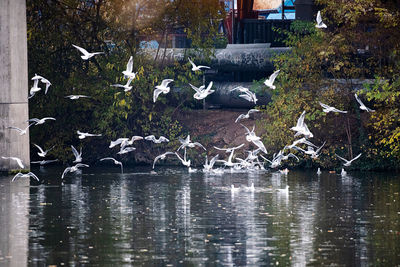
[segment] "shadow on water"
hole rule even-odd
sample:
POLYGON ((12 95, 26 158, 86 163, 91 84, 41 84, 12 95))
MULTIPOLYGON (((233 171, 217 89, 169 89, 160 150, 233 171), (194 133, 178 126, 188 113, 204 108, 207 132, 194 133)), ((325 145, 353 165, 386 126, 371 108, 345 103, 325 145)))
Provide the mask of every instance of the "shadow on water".
POLYGON ((134 168, 121 175, 116 168, 86 169, 80 173, 68 174, 62 186, 60 177, 63 169, 47 168, 34 171, 42 181, 38 184, 24 180, 11 183, 11 176, 0 178, 1 215, 0 220, 0 265, 5 266, 89 265, 112 265, 121 266, 144 265, 161 266, 169 264, 187 266, 223 266, 308 265, 400 265, 400 177, 392 174, 362 173, 352 173, 345 177, 327 172, 319 176, 310 172, 293 171, 286 175, 272 172, 226 173, 220 176, 209 176, 202 173, 188 173, 186 169, 176 168, 162 168, 153 173, 147 168, 134 168), (254 191, 250 186, 253 182, 254 191))

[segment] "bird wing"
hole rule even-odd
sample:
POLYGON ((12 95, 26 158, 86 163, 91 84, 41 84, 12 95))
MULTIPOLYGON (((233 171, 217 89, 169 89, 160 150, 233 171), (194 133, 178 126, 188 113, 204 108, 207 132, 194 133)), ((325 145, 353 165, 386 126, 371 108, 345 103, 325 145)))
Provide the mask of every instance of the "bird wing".
POLYGON ((245 126, 242 124, 241 124, 246 130, 247 134, 251 134, 250 130, 245 126))
POLYGON ((198 142, 194 142, 193 144, 198 146, 204 149, 205 151, 206 149, 203 145, 198 142))
POLYGON ((30 119, 26 122, 35 122, 35 123, 39 122, 39 119, 37 118, 34 118, 30 119))
POLYGON ((51 117, 46 117, 42 118, 42 120, 57 120, 55 118, 51 117))
POLYGON ((247 94, 242 94, 238 96, 241 97, 248 101, 253 102, 253 99, 247 94))
POLYGON ((305 115, 306 112, 304 110, 299 118, 298 118, 296 127, 303 127, 305 115))
POLYGON ((267 154, 267 151, 262 141, 260 140, 253 140, 252 142, 266 154, 267 154))
POLYGON ((319 102, 319 103, 323 108, 327 109, 331 108, 331 107, 323 103, 319 102))
POLYGON ((211 81, 207 87, 205 91, 210 91, 210 89, 211 89, 213 85, 213 81, 211 81))
POLYGON ((159 139, 159 141, 164 142, 168 142, 171 141, 167 138, 163 136, 160 136, 159 139))
POLYGON ((359 158, 362 154, 361 152, 359 155, 358 155, 349 162, 351 162, 359 158))
POLYGON ((85 49, 80 47, 73 44, 71 45, 80 51, 80 52, 86 56, 90 55, 89 54, 89 52, 85 49))
POLYGON ((76 159, 77 158, 80 156, 80 155, 73 145, 71 145, 71 148, 73 153, 76 159))
POLYGON ((251 109, 246 113, 249 115, 256 112, 260 112, 259 111, 258 109, 251 109))
POLYGON ((360 106, 364 106, 365 107, 364 103, 360 100, 356 93, 355 92, 355 97, 357 101, 360 105, 360 106))
POLYGON ((45 152, 39 145, 35 144, 34 145, 41 151, 39 152, 44 153, 45 152))
POLYGON ((18 130, 20 132, 24 131, 23 130, 17 127, 11 126, 10 126, 6 128, 18 130))
POLYGON ((189 84, 193 90, 194 89, 197 93, 201 93, 201 90, 197 87, 189 83, 189 84))
POLYGON ((13 178, 11 181, 13 182, 16 178, 23 176, 23 174, 21 173, 17 173, 13 178))
POLYGON ((208 66, 199 65, 197 66, 199 69, 202 68, 210 69, 210 67, 208 66))
POLYGON ((188 57, 189 62, 190 62, 193 67, 197 67, 192 60, 188 57))
POLYGON ((78 168, 83 167, 89 167, 89 165, 80 163, 78 163, 74 166, 78 168))
POLYGON ((316 17, 316 21, 319 26, 322 22, 321 14, 319 10, 316 17))
POLYGON ((246 118, 246 114, 240 114, 235 121, 236 124, 238 121, 246 118))
POLYGON ((215 149, 223 151, 227 151, 228 149, 223 148, 219 148, 215 146, 214 147, 215 149))
POLYGON ((276 71, 270 75, 269 80, 269 81, 271 84, 271 86, 274 82, 274 81, 278 75, 280 71, 281 70, 278 70, 276 71))
POLYGON ((28 172, 27 175, 30 175, 28 176, 32 177, 38 181, 39 181, 39 179, 34 173, 30 172, 28 172))
POLYGON ((211 168, 212 168, 219 156, 218 154, 211 159, 209 164, 211 168))
POLYGON ((113 158, 111 157, 108 157, 100 159, 100 161, 108 160, 117 161, 113 158))
POLYGON ((155 103, 159 95, 161 94, 162 90, 160 89, 155 89, 153 95, 153 102, 155 103))
POLYGON ((61 179, 63 179, 66 173, 70 171, 71 169, 71 167, 67 167, 64 171, 61 177, 61 179))
POLYGON ((334 108, 332 110, 333 112, 346 113, 348 112, 346 111, 344 111, 334 108))
POLYGON ((350 162, 346 159, 341 157, 335 153, 335 154, 338 158, 342 160, 346 163, 350 162))
POLYGON ((146 136, 145 139, 146 140, 155 142, 155 138, 156 139, 154 135, 148 135, 150 136, 146 136))
POLYGON ((172 79, 164 79, 161 84, 162 87, 167 87, 169 83, 170 83, 174 80, 172 79))
POLYGON ((126 69, 128 72, 132 72, 133 68, 133 58, 131 55, 130 58, 127 64, 126 69))

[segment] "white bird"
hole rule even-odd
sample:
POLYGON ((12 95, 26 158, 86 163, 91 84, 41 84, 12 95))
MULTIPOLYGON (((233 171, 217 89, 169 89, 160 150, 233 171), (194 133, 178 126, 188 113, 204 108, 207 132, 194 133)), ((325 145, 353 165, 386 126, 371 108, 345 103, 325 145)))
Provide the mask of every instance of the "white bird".
POLYGON ((286 175, 289 173, 289 170, 286 168, 282 170, 279 170, 279 173, 286 175))
POLYGON ((208 164, 208 158, 206 154, 206 158, 205 163, 203 166, 203 172, 210 172, 212 169, 215 163, 219 156, 219 155, 214 156, 210 161, 208 164))
POLYGON ((112 148, 118 145, 119 145, 124 142, 128 142, 129 140, 129 138, 118 138, 117 140, 113 141, 110 142, 109 148, 112 148))
POLYGON ((124 88, 124 92, 127 92, 131 90, 133 86, 130 86, 131 82, 132 82, 133 78, 129 78, 129 79, 125 85, 119 84, 112 84, 111 86, 120 88, 124 88))
POLYGON ((180 156, 176 151, 175 154, 182 163, 184 166, 189 167, 190 167, 191 161, 186 159, 186 148, 185 151, 184 156, 182 159, 180 156))
POLYGON ((296 131, 296 132, 295 136, 303 134, 306 138, 312 138, 313 136, 313 135, 310 131, 307 126, 304 122, 306 112, 304 110, 298 119, 295 127, 290 128, 291 130, 296 131))
POLYGON ((58 159, 53 159, 55 160, 48 160, 36 161, 32 161, 31 164, 40 164, 41 166, 44 165, 54 162, 58 161, 58 159))
POLYGON ((189 83, 189 84, 196 92, 193 97, 198 100, 201 100, 205 98, 209 95, 216 91, 215 90, 211 90, 213 83, 212 81, 211 81, 206 89, 203 89, 206 87, 203 85, 198 88, 189 83))
POLYGON ((111 157, 108 157, 100 159, 100 161, 111 160, 112 160, 115 165, 120 165, 121 169, 121 173, 123 173, 123 166, 122 162, 118 161, 115 159, 111 157))
POLYGON ((54 146, 51 148, 47 150, 43 150, 39 145, 35 144, 34 144, 39 150, 41 152, 36 153, 41 157, 46 157, 47 153, 53 149, 54 147, 54 146))
POLYGON ((319 103, 323 108, 323 112, 327 113, 332 112, 347 113, 347 111, 343 111, 327 105, 320 102, 319 103))
POLYGON ((41 90, 41 89, 38 85, 39 81, 38 79, 34 79, 34 83, 30 90, 30 96, 29 98, 33 97, 33 95, 37 92, 41 90))
POLYGON ((83 55, 80 57, 84 60, 86 60, 96 55, 100 54, 104 54, 104 52, 96 52, 90 53, 85 49, 80 47, 73 44, 72 45, 72 46, 79 50, 83 55))
POLYGON ((239 97, 243 98, 248 101, 254 103, 255 105, 258 100, 255 93, 254 93, 250 91, 247 92, 243 94, 239 95, 239 97))
POLYGON ((241 124, 246 130, 247 134, 246 135, 246 140, 249 142, 251 142, 259 148, 260 148, 260 150, 266 154, 268 153, 260 137, 256 136, 255 131, 254 133, 255 128, 254 125, 252 131, 250 131, 247 127, 242 124, 241 124))
POLYGON ((239 186, 237 189, 234 185, 235 184, 231 184, 231 193, 233 194, 239 191, 240 190, 239 186))
POLYGON ((156 86, 153 95, 153 99, 154 103, 155 103, 158 97, 161 93, 165 94, 169 93, 170 89, 171 88, 167 86, 169 85, 168 84, 174 81, 171 79, 164 79, 161 84, 156 86))
POLYGON ((133 147, 121 147, 120 151, 116 153, 119 154, 125 154, 133 151, 137 149, 133 147))
POLYGON ((39 125, 44 124, 46 120, 56 120, 55 118, 51 117, 45 117, 41 119, 35 118, 30 119, 26 122, 33 122, 36 124, 34 125, 39 125))
POLYGON ((127 138, 120 138, 115 141, 111 141, 109 148, 112 148, 117 145, 120 145, 121 149, 125 148, 127 146, 133 145, 134 142, 140 140, 144 139, 143 138, 142 136, 132 136, 130 140, 127 138))
POLYGON ((167 137, 161 136, 157 139, 154 135, 150 135, 148 136, 147 136, 143 139, 150 141, 151 141, 158 144, 164 142, 169 142, 169 139, 165 138, 167 137))
POLYGON ((230 90, 231 92, 237 90, 242 93, 246 93, 251 91, 247 88, 242 86, 238 86, 230 90))
POLYGON ((251 185, 246 188, 246 190, 251 191, 249 192, 254 192, 255 190, 254 184, 252 181, 251 185))
POLYGON ((318 28, 327 28, 326 24, 323 23, 322 20, 320 11, 318 11, 316 18, 317 25, 316 23, 315 27, 318 28))
POLYGON ((189 57, 188 59, 192 66, 192 71, 196 72, 197 71, 201 70, 201 68, 210 69, 210 67, 201 65, 197 66, 189 57))
POLYGON ((360 109, 363 110, 367 111, 368 112, 375 112, 375 110, 373 110, 365 106, 365 104, 361 101, 357 95, 356 93, 355 96, 355 97, 360 106, 360 109))
POLYGON ((285 146, 284 149, 284 150, 286 149, 290 149, 294 148, 298 144, 306 144, 307 146, 311 146, 317 148, 318 148, 318 147, 309 141, 305 138, 303 136, 303 138, 296 140, 290 145, 285 146))
POLYGON ((71 147, 73 153, 75 157, 75 161, 74 159, 73 163, 78 163, 82 162, 82 146, 80 149, 80 153, 78 153, 78 152, 74 146, 72 144, 71 147))
POLYGON ((18 178, 31 178, 31 177, 38 181, 39 181, 39 179, 34 173, 30 172, 26 173, 28 174, 24 174, 20 172, 18 173, 13 177, 12 181, 13 183, 15 179, 18 178))
POLYGON ((273 85, 274 81, 278 75, 280 71, 281 70, 278 70, 273 73, 272 73, 268 79, 264 81, 264 84, 268 87, 272 89, 276 89, 276 86, 273 85))
POLYGON ((154 159, 153 165, 153 169, 155 168, 155 164, 159 159, 163 160, 165 159, 167 155, 176 155, 175 152, 166 152, 158 156, 154 159))
POLYGON ((289 192, 289 186, 288 185, 284 188, 286 189, 276 189, 276 191, 280 193, 285 194, 287 195, 289 192))
POLYGON ((360 154, 355 157, 351 160, 348 160, 339 156, 340 155, 335 154, 337 157, 345 162, 345 163, 342 165, 347 167, 350 166, 353 161, 359 158, 362 154, 361 152, 360 154))
POLYGON ((122 72, 123 73, 125 78, 129 78, 129 80, 131 80, 135 79, 135 78, 137 74, 137 71, 135 74, 133 71, 133 57, 131 56, 127 64, 126 68, 127 69, 122 72))
POLYGON ((16 161, 20 168, 23 169, 24 169, 24 164, 23 164, 21 159, 16 157, 6 157, 2 156, 3 159, 10 159, 16 161))
POLYGON ((293 148, 306 154, 311 156, 312 159, 314 159, 318 158, 319 154, 319 153, 324 145, 325 145, 326 142, 325 142, 316 150, 314 150, 314 147, 310 146, 308 146, 307 150, 305 150, 296 146, 294 147, 293 148))
POLYGON ((190 137, 190 135, 189 135, 184 139, 183 139, 179 137, 178 139, 181 143, 181 145, 178 149, 177 151, 178 151, 183 148, 189 147, 190 148, 195 148, 193 147, 198 146, 204 149, 205 151, 206 149, 203 145, 198 142, 191 142, 190 137))
POLYGON ((236 124, 239 121, 243 119, 247 119, 250 118, 250 114, 257 112, 259 112, 259 110, 255 109, 251 109, 245 114, 240 114, 235 121, 236 124))
POLYGON ((63 179, 66 173, 70 172, 73 173, 71 172, 75 172, 81 167, 89 167, 89 165, 85 164, 77 163, 77 164, 71 167, 67 167, 64 171, 61 177, 61 179, 63 179))
POLYGON ((322 173, 320 169, 321 168, 318 168, 317 173, 317 175, 320 175, 322 173))
MULTIPOLYGON (((40 80, 40 81, 46 85, 45 92, 46 95, 48 90, 48 89, 51 85, 51 82, 47 79, 39 75, 35 74, 35 76, 31 79, 35 81, 35 82, 40 80)), ((40 90, 39 88, 38 92, 40 90)), ((34 86, 35 88, 35 83, 34 86)))
POLYGON ((65 96, 65 98, 70 98, 68 99, 75 100, 81 98, 90 98, 90 96, 82 95, 67 95, 69 96, 65 96))
POLYGON ((347 173, 344 169, 343 167, 341 171, 341 176, 346 176, 347 174, 347 173))
POLYGON ((98 137, 103 135, 101 134, 93 134, 81 132, 79 130, 77 131, 78 137, 79 139, 83 139, 87 137, 98 137))
POLYGON ((233 163, 232 161, 234 158, 234 154, 235 150, 236 150, 244 146, 244 144, 242 144, 236 147, 228 148, 219 148, 215 146, 213 147, 218 150, 225 151, 226 153, 230 153, 230 154, 227 161, 223 160, 215 160, 219 162, 223 162, 225 166, 230 167, 232 167, 239 164, 237 163, 233 163))
POLYGON ((11 126, 10 126, 6 128, 13 129, 19 131, 19 135, 24 135, 26 134, 28 129, 30 129, 28 128, 34 124, 35 123, 32 123, 28 125, 25 129, 21 129, 17 127, 11 126))

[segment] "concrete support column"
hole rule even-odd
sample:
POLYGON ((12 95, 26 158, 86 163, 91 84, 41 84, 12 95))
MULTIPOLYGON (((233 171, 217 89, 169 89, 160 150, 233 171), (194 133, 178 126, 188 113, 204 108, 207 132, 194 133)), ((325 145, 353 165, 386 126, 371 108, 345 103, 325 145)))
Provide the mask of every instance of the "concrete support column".
POLYGON ((26 4, 25 0, 0 0, 0 171, 4 171, 19 168, 15 161, 1 159, 1 156, 9 156, 21 158, 26 168, 30 168, 29 141, 29 132, 25 135, 21 135, 15 130, 7 129, 8 126, 14 126, 23 129, 28 125, 26 121, 28 118, 28 76, 27 53, 27 36, 26 13, 26 4))

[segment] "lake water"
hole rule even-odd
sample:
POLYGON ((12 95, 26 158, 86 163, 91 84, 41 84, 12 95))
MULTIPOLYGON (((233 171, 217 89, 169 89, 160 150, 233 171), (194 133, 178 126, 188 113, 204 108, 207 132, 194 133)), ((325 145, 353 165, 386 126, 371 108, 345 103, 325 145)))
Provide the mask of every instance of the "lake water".
POLYGON ((87 168, 80 174, 69 174, 64 185, 60 185, 61 168, 52 167, 33 170, 42 181, 40 185, 23 178, 11 183, 12 176, 0 176, 0 266, 83 266, 144 266, 303 266, 307 265, 362 266, 400 266, 400 175, 381 173, 351 173, 346 177, 324 172, 319 177, 314 172, 292 171, 287 176, 272 172, 254 173, 230 173, 219 176, 207 176, 202 173, 189 173, 183 168, 157 168, 157 173, 150 174, 150 167, 127 169, 125 174, 118 173, 119 168, 87 168), (230 188, 233 183, 239 189, 232 193, 230 188), (252 182, 255 187, 254 193, 247 188, 252 182), (283 189, 289 184, 289 193, 276 190, 283 189))

